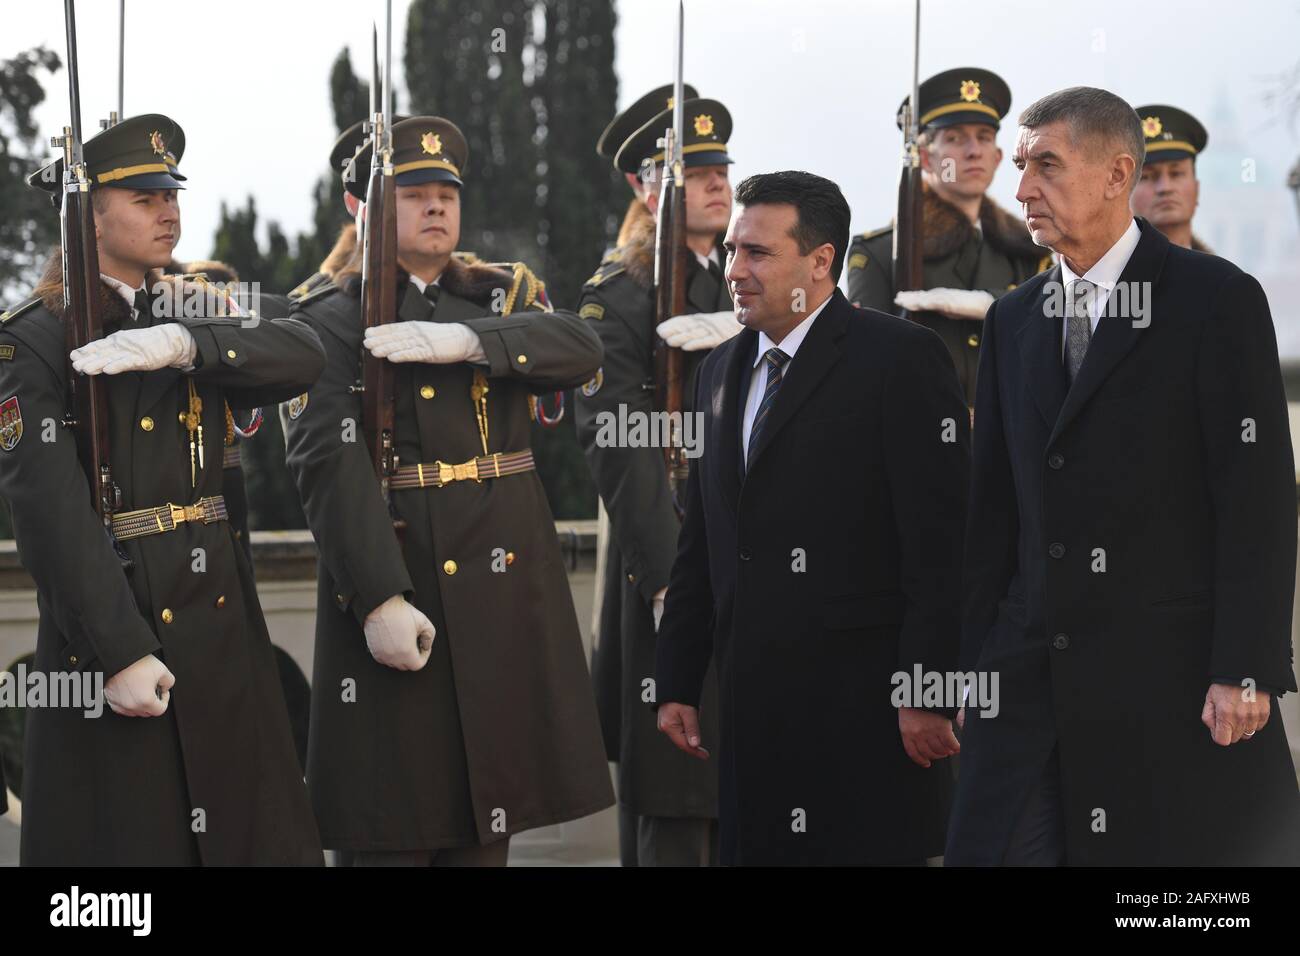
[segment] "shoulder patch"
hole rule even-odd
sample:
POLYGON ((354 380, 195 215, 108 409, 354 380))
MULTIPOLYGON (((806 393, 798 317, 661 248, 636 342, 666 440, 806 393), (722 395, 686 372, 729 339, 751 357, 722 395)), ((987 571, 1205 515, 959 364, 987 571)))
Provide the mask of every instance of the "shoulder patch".
POLYGON ((289 399, 287 403, 287 409, 290 420, 297 420, 303 413, 308 405, 309 393, 303 393, 302 395, 289 399))
POLYGON ((588 279, 584 285, 588 287, 595 287, 612 277, 625 271, 625 267, 620 260, 614 260, 612 259, 601 264, 594 274, 588 279))
POLYGON ((328 277, 321 272, 317 272, 289 292, 287 296, 291 302, 295 302, 301 299, 312 291, 320 286, 322 282, 329 281, 328 277))
POLYGON ((597 369, 595 376, 587 382, 581 386, 581 392, 584 397, 593 397, 599 390, 603 383, 603 367, 597 369))
POLYGON ((603 316, 605 309, 603 305, 594 302, 590 302, 583 305, 578 312, 580 318, 601 320, 603 316))
POLYGON ((11 452, 18 444, 23 434, 23 424, 18 395, 14 394, 0 403, 0 449, 6 452, 11 452))
POLYGON ((23 302, 9 310, 0 313, 0 322, 7 322, 24 314, 32 309, 41 303, 40 297, 33 297, 23 302))
POLYGON ((847 264, 849 269, 860 269, 866 266, 870 258, 864 253, 859 252, 850 256, 847 264))
POLYGON ((0 345, 0 360, 12 360, 15 353, 15 346, 11 345, 0 345))

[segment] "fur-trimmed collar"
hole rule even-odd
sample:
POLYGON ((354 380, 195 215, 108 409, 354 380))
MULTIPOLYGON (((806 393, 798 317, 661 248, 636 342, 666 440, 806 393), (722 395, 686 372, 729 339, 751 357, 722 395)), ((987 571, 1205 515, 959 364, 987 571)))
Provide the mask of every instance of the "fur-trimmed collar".
MULTIPOLYGON (((639 218, 631 224, 627 231, 627 242, 620 247, 620 261, 629 277, 643 288, 650 289, 654 284, 654 263, 656 247, 657 227, 654 217, 648 214, 643 218, 639 218)), ((721 254, 721 246, 719 242, 719 250, 721 254)))
MULTIPOLYGON (((923 255, 926 260, 943 258, 955 252, 972 236, 975 228, 963 212, 926 186, 923 196, 923 255)), ((985 195, 982 199, 979 214, 980 224, 984 239, 994 248, 1008 256, 1039 259, 1048 253, 1033 242, 1023 221, 1004 210, 985 195)))

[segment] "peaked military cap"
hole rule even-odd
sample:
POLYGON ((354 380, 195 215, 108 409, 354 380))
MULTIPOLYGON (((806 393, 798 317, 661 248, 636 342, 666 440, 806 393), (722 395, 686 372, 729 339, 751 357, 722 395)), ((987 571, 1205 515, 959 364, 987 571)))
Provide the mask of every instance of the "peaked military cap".
MULTIPOLYGON (((597 154, 612 161, 622 144, 635 132, 666 109, 672 110, 674 85, 668 84, 650 91, 614 117, 601 134, 596 145, 597 154)), ((691 84, 683 84, 685 100, 697 98, 697 91, 691 84)))
MULTIPOLYGON (((163 114, 144 114, 128 118, 86 140, 82 146, 91 188, 116 187, 144 190, 185 188, 180 183, 187 178, 179 173, 177 166, 185 148, 185 136, 180 126, 163 114)), ((28 176, 29 186, 51 193, 54 203, 59 204, 63 178, 63 160, 62 156, 28 176)))
MULTIPOLYGON (((1000 128, 1000 122, 1010 109, 1011 93, 1006 83, 993 71, 972 67, 963 67, 945 71, 927 79, 918 86, 920 111, 917 121, 918 129, 937 128, 969 123, 981 123, 1000 128)), ((897 125, 902 130, 903 110, 910 100, 910 95, 902 99, 897 116, 897 125)))
POLYGON ((1136 112, 1141 120, 1146 150, 1144 164, 1195 157, 1206 147, 1208 135, 1204 127, 1197 119, 1187 112, 1168 105, 1149 105, 1136 108, 1136 112))
MULTIPOLYGON (((732 119, 728 109, 718 100, 705 98, 692 98, 683 103, 684 119, 683 156, 686 167, 727 164, 734 162, 727 153, 727 143, 732 131, 732 119)), ((673 109, 665 109, 630 135, 616 154, 615 166, 625 173, 637 173, 647 161, 660 165, 664 160, 664 148, 658 145, 673 117, 673 109)))
MULTIPOLYGON (((468 158, 468 145, 460 129, 448 119, 431 116, 415 116, 395 122, 392 129, 394 173, 397 185, 404 186, 436 181, 451 182, 458 186, 463 185, 461 176, 468 158)), ((352 195, 364 200, 369 180, 372 145, 367 139, 353 159, 351 168, 344 175, 345 187, 352 195)))

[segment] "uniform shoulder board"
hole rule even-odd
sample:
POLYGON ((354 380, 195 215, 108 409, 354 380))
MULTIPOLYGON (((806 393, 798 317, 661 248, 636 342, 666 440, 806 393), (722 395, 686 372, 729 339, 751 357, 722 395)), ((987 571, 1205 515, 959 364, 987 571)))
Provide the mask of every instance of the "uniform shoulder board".
POLYGON ((330 279, 323 273, 317 272, 293 289, 287 294, 287 298, 292 302, 297 302, 320 286, 322 282, 326 282, 330 279))
POLYGON ((612 277, 625 271, 625 266, 620 259, 610 259, 602 263, 593 275, 584 283, 584 287, 596 287, 612 277))
POLYGON ((41 297, 33 297, 0 314, 0 323, 6 323, 30 311, 42 302, 41 297))
POLYGON ((892 223, 883 227, 863 233, 858 238, 865 241, 870 240, 875 238, 892 232, 894 227, 892 223))
POLYGON ((323 282, 317 285, 299 298, 292 300, 294 306, 300 307, 327 297, 339 289, 332 280, 326 278, 323 282))
POLYGON ((466 264, 475 264, 483 261, 474 252, 468 251, 461 251, 459 250, 452 253, 453 257, 466 264))

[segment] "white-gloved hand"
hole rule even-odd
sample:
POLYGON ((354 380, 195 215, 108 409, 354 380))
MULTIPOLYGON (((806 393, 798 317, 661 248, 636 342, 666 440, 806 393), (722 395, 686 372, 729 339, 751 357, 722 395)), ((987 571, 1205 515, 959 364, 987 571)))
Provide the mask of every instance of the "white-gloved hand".
POLYGON ((364 345, 374 356, 394 362, 418 362, 436 364, 450 364, 464 361, 473 362, 486 362, 486 357, 477 333, 461 323, 440 323, 421 321, 400 321, 365 328, 364 345))
POLYGON ((659 324, 656 331, 669 346, 679 348, 685 351, 694 351, 714 348, 740 332, 742 327, 732 310, 709 313, 700 313, 675 316, 659 324))
POLYGON ((893 302, 909 311, 937 311, 955 318, 974 319, 983 319, 995 300, 991 294, 982 290, 965 290, 946 288, 899 292, 893 302))
POLYGON ((427 663, 436 631, 431 621, 401 595, 395 595, 374 609, 366 618, 363 628, 368 649, 378 663, 398 670, 418 671, 427 663))
POLYGON ((119 671, 108 680, 104 688, 104 696, 112 711, 120 716, 135 717, 156 717, 165 713, 169 705, 170 689, 175 683, 174 674, 155 656, 151 653, 119 671))
POLYGON ((653 620, 655 633, 657 633, 663 616, 666 598, 667 587, 661 589, 653 595, 652 600, 653 620))
POLYGON ((133 371, 151 371, 169 367, 185 369, 192 367, 197 351, 197 345, 190 330, 175 322, 141 329, 120 330, 72 351, 70 357, 75 371, 89 375, 104 374, 116 374, 133 371))

